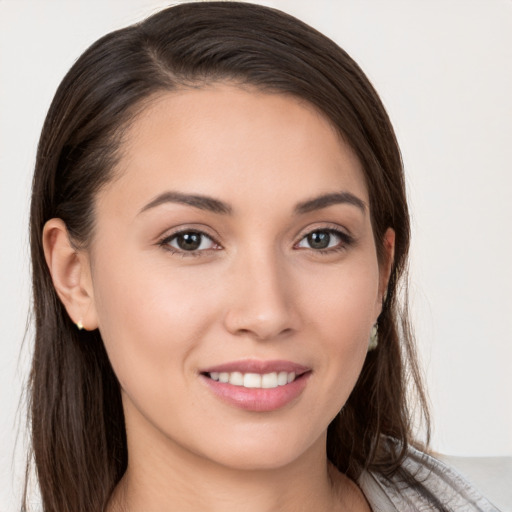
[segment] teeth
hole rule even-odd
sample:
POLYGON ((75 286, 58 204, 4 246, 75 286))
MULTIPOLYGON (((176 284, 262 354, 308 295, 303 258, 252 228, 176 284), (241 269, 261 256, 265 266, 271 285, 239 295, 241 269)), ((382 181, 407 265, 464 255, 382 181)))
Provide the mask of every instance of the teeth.
POLYGON ((233 385, 239 386, 244 385, 244 376, 242 373, 238 372, 233 372, 229 374, 229 383, 233 385))
POLYGON ((277 384, 280 386, 286 385, 288 382, 288 373, 286 372, 281 372, 277 374, 277 384))
POLYGON ((295 372, 274 372, 265 374, 249 373, 244 374, 240 372, 212 372, 208 374, 212 380, 218 381, 222 383, 228 383, 237 386, 242 386, 248 388, 261 388, 268 389, 286 385, 294 381, 296 377, 295 372))
POLYGON ((277 387, 278 383, 277 382, 277 373, 273 372, 275 373, 270 373, 262 375, 261 378, 261 387, 264 388, 273 388, 277 387))
POLYGON ((243 386, 247 388, 261 388, 262 384, 262 378, 260 374, 250 373, 248 373, 243 376, 243 386))

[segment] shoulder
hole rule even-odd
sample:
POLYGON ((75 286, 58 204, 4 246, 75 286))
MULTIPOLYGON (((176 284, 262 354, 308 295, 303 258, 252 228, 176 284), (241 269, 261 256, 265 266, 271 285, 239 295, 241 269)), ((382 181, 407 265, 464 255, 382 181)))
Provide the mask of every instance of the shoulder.
POLYGON ((488 500, 456 471, 440 461, 411 447, 399 471, 390 477, 374 472, 366 472, 362 474, 358 482, 367 499, 375 512, 384 512, 426 510, 438 510, 458 512, 500 512, 488 500))

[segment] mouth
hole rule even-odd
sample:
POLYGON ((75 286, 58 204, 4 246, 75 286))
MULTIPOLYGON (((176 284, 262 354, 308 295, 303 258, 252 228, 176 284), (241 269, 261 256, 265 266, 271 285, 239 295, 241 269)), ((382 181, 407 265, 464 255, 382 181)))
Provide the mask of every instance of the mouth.
POLYGON ((287 361, 260 361, 248 360, 230 363, 210 368, 200 372, 201 379, 213 393, 224 402, 241 409, 258 412, 273 411, 295 401, 303 393, 313 369, 287 361))

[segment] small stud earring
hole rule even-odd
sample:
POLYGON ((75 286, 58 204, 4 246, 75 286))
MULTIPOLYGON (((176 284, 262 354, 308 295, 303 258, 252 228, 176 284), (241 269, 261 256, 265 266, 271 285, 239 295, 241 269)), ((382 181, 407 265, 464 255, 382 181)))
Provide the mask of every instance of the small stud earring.
POLYGON ((375 323, 371 330, 368 347, 368 351, 372 351, 376 349, 378 345, 378 325, 379 324, 375 323))
POLYGON ((79 320, 76 324, 76 325, 78 329, 79 330, 83 330, 84 328, 82 321, 83 320, 79 320))

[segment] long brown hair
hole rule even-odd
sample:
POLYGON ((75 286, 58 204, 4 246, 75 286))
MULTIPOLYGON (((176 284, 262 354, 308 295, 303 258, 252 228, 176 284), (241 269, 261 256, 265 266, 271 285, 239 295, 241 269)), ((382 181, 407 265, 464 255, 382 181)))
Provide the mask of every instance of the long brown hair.
POLYGON ((410 237, 409 219, 401 158, 394 132, 380 99, 361 69, 341 48, 320 33, 289 15, 263 6, 231 2, 202 2, 183 4, 163 10, 143 22, 109 34, 97 41, 79 58, 60 84, 47 116, 40 139, 33 183, 30 224, 35 324, 35 345, 29 387, 33 458, 45 512, 101 512, 127 466, 126 437, 119 385, 108 360, 99 331, 77 331, 57 296, 43 255, 42 234, 44 223, 55 216, 65 222, 76 247, 86 247, 94 232, 94 198, 100 187, 112 179, 126 129, 154 93, 227 80, 275 93, 285 93, 306 100, 326 116, 357 154, 363 166, 369 194, 371 219, 378 252, 381 256, 383 235, 389 226, 396 231, 395 257, 385 303, 379 321, 379 348, 369 353, 358 381, 347 402, 328 428, 327 458, 353 479, 365 468, 389 475, 398 469, 411 440, 411 413, 407 390, 410 381, 428 427, 428 413, 407 321, 407 311, 399 287, 405 271, 410 237), (397 440, 396 450, 383 449, 386 436, 397 440))

